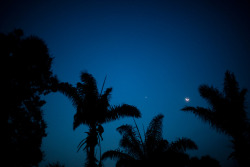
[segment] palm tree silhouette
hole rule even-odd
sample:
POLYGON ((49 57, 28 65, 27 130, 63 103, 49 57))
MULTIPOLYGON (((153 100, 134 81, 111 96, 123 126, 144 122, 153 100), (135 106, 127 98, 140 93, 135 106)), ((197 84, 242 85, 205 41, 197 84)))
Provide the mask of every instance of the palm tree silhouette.
POLYGON ((73 105, 77 110, 74 116, 73 128, 74 130, 82 124, 88 126, 90 131, 86 132, 88 136, 80 142, 78 146, 78 151, 85 145, 83 149, 87 151, 87 161, 84 166, 91 167, 97 167, 97 160, 95 157, 95 147, 99 142, 101 138, 102 141, 102 134, 104 131, 102 124, 115 120, 119 119, 121 117, 141 117, 140 111, 135 107, 130 105, 124 104, 123 105, 111 106, 109 103, 112 88, 107 88, 103 94, 98 92, 96 81, 92 75, 88 73, 83 72, 81 75, 81 82, 77 83, 76 87, 74 87, 68 83, 58 83, 58 90, 67 96, 71 100, 73 105))
POLYGON ((122 139, 120 141, 120 146, 123 150, 118 149, 116 150, 110 150, 106 152, 102 155, 102 160, 109 158, 113 159, 114 158, 118 159, 116 166, 119 167, 125 167, 130 166, 128 167, 145 166, 162 166, 167 164, 171 166, 183 166, 188 164, 189 156, 184 152, 188 149, 197 149, 196 144, 192 140, 185 138, 181 138, 176 141, 169 143, 167 140, 163 139, 162 132, 162 123, 163 115, 159 114, 152 119, 148 127, 146 132, 143 133, 145 138, 143 142, 142 137, 139 131, 136 122, 136 127, 132 127, 131 125, 123 125, 117 128, 117 131, 122 135, 122 139))
POLYGON ((212 86, 210 87, 206 85, 201 85, 199 88, 200 95, 207 100, 210 106, 209 108, 199 107, 193 107, 187 106, 182 109, 182 111, 190 111, 201 118, 219 131, 225 133, 233 138, 232 142, 233 144, 234 152, 229 156, 235 158, 239 162, 240 166, 250 166, 250 126, 249 121, 247 118, 247 114, 245 110, 245 97, 247 90, 245 89, 240 90, 237 82, 235 78, 234 74, 228 71, 225 73, 224 84, 224 88, 222 93, 217 89, 212 86))

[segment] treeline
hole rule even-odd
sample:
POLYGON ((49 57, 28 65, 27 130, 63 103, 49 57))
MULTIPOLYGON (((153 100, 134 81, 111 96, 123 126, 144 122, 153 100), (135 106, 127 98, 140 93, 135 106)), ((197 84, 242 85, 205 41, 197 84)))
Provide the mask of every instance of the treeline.
MULTIPOLYGON (((151 166, 164 166, 187 167, 210 166, 219 167, 221 163, 206 154, 200 158, 195 157, 190 157, 186 151, 190 149, 198 149, 197 145, 190 139, 186 138, 182 138, 170 143, 167 139, 163 139, 162 128, 163 115, 156 115, 152 120, 144 133, 141 133, 136 123, 133 125, 122 125, 116 129, 122 136, 120 143, 119 148, 115 150, 110 150, 103 153, 99 160, 95 156, 95 151, 99 144, 103 139, 102 135, 104 131, 103 124, 126 117, 141 118, 141 112, 134 106, 128 104, 118 105, 111 105, 110 102, 112 88, 98 90, 95 78, 90 73, 81 73, 80 81, 74 86, 66 82, 60 82, 56 77, 51 70, 51 66, 53 58, 49 55, 48 49, 43 40, 35 36, 23 37, 23 30, 15 30, 8 34, 0 33, 0 53, 7 72, 4 79, 4 106, 3 110, 4 134, 4 144, 7 143, 4 152, 3 164, 7 164, 14 167, 28 166, 38 166, 43 159, 44 155, 41 149, 42 138, 46 136, 46 124, 43 118, 43 112, 41 108, 46 102, 41 99, 41 95, 45 95, 51 92, 58 92, 62 93, 69 98, 76 110, 76 114, 74 115, 73 128, 75 129, 81 125, 88 126, 87 136, 78 144, 78 151, 82 149, 87 152, 87 156, 85 162, 85 167, 92 167, 103 166, 103 161, 108 158, 117 160, 116 166, 120 167, 151 166)), ((200 94, 209 104, 209 108, 186 106, 181 110, 194 113, 208 123, 219 132, 232 137, 232 141, 234 152, 229 154, 229 158, 236 159, 240 167, 250 166, 250 124, 247 117, 245 97, 247 89, 240 89, 233 73, 227 71, 225 74, 223 91, 220 91, 212 86, 203 85, 199 87, 200 94)), ((48 167, 63 166, 59 163, 49 163, 48 167)))

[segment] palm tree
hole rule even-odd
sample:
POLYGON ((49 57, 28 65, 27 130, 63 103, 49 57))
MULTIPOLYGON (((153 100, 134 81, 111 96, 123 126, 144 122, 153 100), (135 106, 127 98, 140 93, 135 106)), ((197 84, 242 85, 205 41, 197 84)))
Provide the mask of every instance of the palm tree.
POLYGON ((247 163, 250 167, 250 127, 249 121, 247 118, 247 114, 245 110, 245 97, 247 90, 245 89, 240 90, 237 82, 235 78, 234 74, 228 71, 225 73, 224 84, 224 88, 222 93, 217 89, 212 86, 210 87, 206 85, 201 85, 199 88, 200 95, 205 99, 206 99, 210 106, 209 108, 199 107, 195 107, 187 106, 182 109, 182 111, 189 111, 193 113, 198 116, 220 132, 222 132, 232 137, 233 138, 232 142, 234 147, 234 152, 229 156, 235 158, 239 162, 240 166, 245 166, 247 163))
POLYGON ((188 149, 197 149, 196 144, 192 140, 185 138, 181 138, 176 141, 169 143, 167 140, 163 139, 162 132, 162 123, 163 115, 160 114, 153 118, 148 127, 144 135, 144 142, 140 133, 137 126, 133 127, 130 125, 123 125, 116 129, 122 135, 122 139, 120 141, 120 146, 123 150, 118 149, 116 150, 110 150, 106 152, 102 155, 102 160, 109 158, 113 159, 114 158, 118 159, 116 166, 119 167, 124 167, 131 166, 129 167, 144 166, 161 166, 166 164, 176 166, 183 166, 188 163, 189 156, 184 152, 188 149))
POLYGON ((109 103, 112 88, 107 88, 103 94, 98 92, 96 81, 92 75, 88 73, 81 73, 81 82, 77 83, 76 87, 75 87, 68 83, 58 83, 58 90, 67 96, 71 100, 73 105, 76 109, 76 113, 74 116, 73 128, 74 130, 81 125, 86 125, 89 127, 89 131, 85 133, 87 133, 87 137, 81 141, 78 147, 78 151, 85 145, 83 149, 87 151, 87 161, 84 166, 91 167, 97 167, 97 160, 95 157, 95 148, 96 146, 102 138, 102 134, 104 131, 102 124, 115 120, 119 119, 121 117, 140 117, 141 115, 140 111, 135 107, 130 105, 124 104, 123 105, 111 106, 109 103))

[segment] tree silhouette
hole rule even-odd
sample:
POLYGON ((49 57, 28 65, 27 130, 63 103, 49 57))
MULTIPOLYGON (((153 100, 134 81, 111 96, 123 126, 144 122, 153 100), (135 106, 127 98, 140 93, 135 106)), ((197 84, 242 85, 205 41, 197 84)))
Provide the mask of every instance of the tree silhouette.
POLYGON ((116 106, 111 106, 109 102, 112 88, 107 88, 103 94, 98 92, 96 81, 92 75, 87 73, 81 73, 81 82, 77 83, 76 87, 75 87, 68 83, 62 83, 58 84, 58 90, 67 96, 71 100, 73 105, 76 109, 76 113, 74 116, 73 129, 75 129, 81 125, 81 124, 89 126, 89 131, 85 133, 87 133, 87 137, 80 142, 78 146, 78 151, 84 146, 86 147, 82 148, 87 151, 87 161, 84 165, 88 167, 93 167, 97 166, 97 160, 95 157, 95 148, 99 141, 102 140, 102 134, 104 131, 102 124, 115 120, 119 119, 121 117, 139 117, 142 115, 137 108, 133 106, 125 104, 116 106))
POLYGON ((4 125, 4 135, 2 135, 4 145, 5 145, 3 152, 4 157, 2 162, 8 166, 37 166, 39 162, 43 159, 43 154, 40 148, 41 146, 42 138, 46 136, 45 130, 46 125, 42 117, 42 112, 41 108, 45 103, 45 101, 40 99, 40 95, 49 93, 52 89, 53 82, 56 80, 52 75, 51 66, 52 59, 48 53, 48 49, 44 42, 40 38, 33 36, 23 38, 23 31, 19 29, 12 32, 6 35, 1 33, 0 36, 0 51, 2 62, 4 65, 4 79, 2 80, 4 84, 2 92, 3 92, 3 109, 1 118, 4 125))
POLYGON ((153 118, 148 127, 144 135, 144 142, 140 133, 137 126, 133 127, 130 125, 123 125, 116 129, 122 136, 119 146, 124 150, 119 150, 121 149, 107 151, 102 155, 102 159, 112 158, 117 158, 118 160, 116 166, 119 167, 134 167, 143 166, 147 167, 152 166, 167 166, 165 165, 179 167, 183 166, 188 165, 189 160, 189 156, 185 152, 189 149, 197 149, 196 144, 192 140, 185 138, 181 138, 173 142, 169 143, 167 140, 163 139, 162 132, 162 123, 163 115, 160 114, 153 118))
POLYGON ((245 89, 240 90, 237 82, 235 78, 234 74, 228 71, 225 73, 224 84, 224 88, 222 93, 217 89, 212 86, 210 87, 206 85, 201 85, 199 88, 200 95, 207 100, 210 106, 209 108, 199 107, 193 107, 187 106, 182 109, 184 111, 189 111, 193 113, 201 118, 219 131, 225 133, 233 138, 232 142, 233 144, 234 152, 229 156, 235 158, 239 162, 240 166, 250 166, 250 126, 249 121, 247 118, 247 114, 245 110, 246 106, 245 105, 245 97, 247 90, 245 89))

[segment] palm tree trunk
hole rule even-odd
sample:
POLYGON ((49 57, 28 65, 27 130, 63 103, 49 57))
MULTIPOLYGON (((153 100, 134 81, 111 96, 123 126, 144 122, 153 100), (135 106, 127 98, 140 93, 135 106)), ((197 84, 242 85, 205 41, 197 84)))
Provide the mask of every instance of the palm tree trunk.
POLYGON ((89 165, 87 166, 91 167, 95 167, 98 165, 96 165, 95 150, 95 146, 93 145, 90 146, 89 155, 89 165))
POLYGON ((88 162, 86 166, 89 167, 97 167, 95 155, 95 148, 98 143, 98 142, 97 138, 98 140, 96 125, 94 124, 90 126, 90 130, 89 134, 90 138, 90 142, 87 144, 89 144, 88 148, 89 147, 87 154, 88 158, 87 156, 87 159, 88 162))

